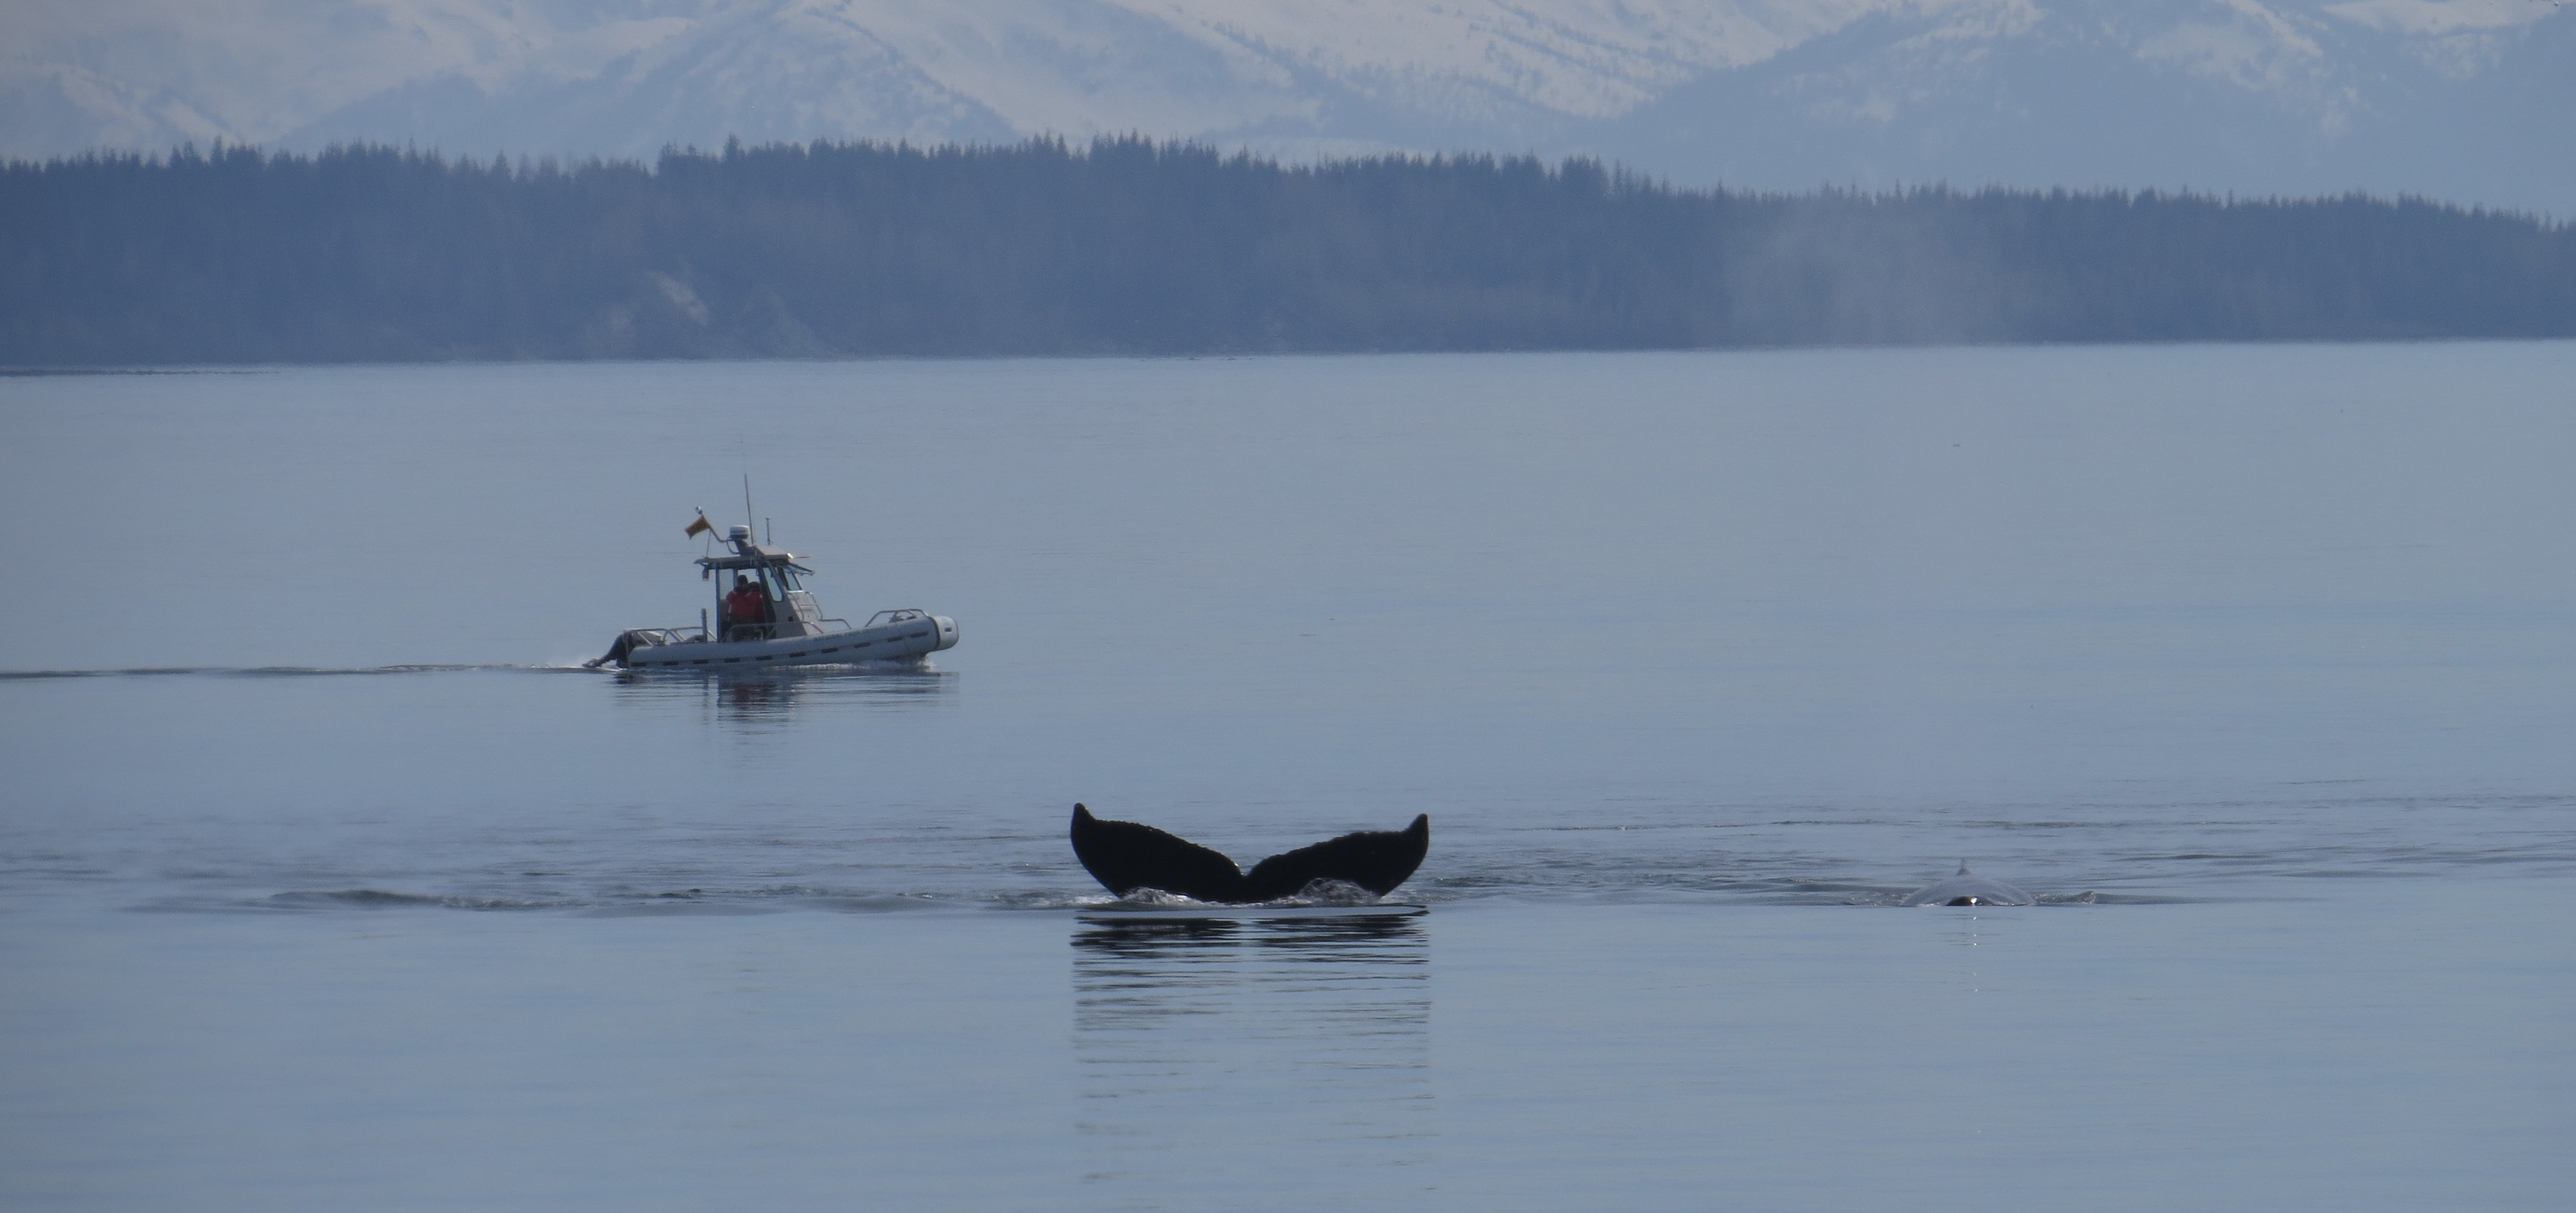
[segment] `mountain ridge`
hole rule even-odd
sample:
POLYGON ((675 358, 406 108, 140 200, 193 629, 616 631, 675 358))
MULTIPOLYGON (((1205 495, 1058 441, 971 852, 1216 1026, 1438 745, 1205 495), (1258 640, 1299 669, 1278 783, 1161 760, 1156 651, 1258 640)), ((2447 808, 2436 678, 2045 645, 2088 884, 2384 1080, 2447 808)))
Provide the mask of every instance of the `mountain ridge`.
POLYGON ((1907 181, 2193 189, 2260 194, 2410 193, 2558 215, 2576 214, 2576 22, 2543 0, 1738 0, 1704 3, 1589 0, 1463 0, 1434 9, 1326 0, 597 0, 216 0, 177 10, 126 0, 32 0, 0 21, 17 48, 0 57, 0 154, 20 158, 219 141, 310 151, 341 142, 405 142, 467 154, 648 157, 663 147, 847 139, 1005 144, 1035 134, 1177 137, 1286 157, 1476 150, 1604 157, 1685 184, 1799 190, 1826 180, 1875 188, 1907 181))

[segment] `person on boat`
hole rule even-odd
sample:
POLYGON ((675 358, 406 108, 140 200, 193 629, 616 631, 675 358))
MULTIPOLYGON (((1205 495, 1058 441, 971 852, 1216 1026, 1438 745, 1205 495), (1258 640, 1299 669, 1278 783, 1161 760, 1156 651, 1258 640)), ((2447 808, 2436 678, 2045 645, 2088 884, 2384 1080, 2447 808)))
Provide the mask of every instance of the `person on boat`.
POLYGON ((734 588, 722 601, 724 622, 729 633, 734 629, 767 623, 766 599, 759 586, 748 574, 738 574, 734 588))

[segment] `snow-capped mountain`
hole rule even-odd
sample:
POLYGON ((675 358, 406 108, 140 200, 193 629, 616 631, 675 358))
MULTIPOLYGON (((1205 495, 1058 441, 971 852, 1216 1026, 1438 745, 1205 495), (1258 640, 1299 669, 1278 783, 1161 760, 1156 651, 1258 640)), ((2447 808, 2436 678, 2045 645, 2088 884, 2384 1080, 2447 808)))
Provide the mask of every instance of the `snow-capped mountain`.
POLYGON ((2547 0, 2360 0, 2298 11, 2248 0, 2135 0, 1872 14, 1743 69, 1706 74, 1599 128, 1590 136, 1603 154, 1637 164, 1689 163, 1703 177, 1778 189, 1847 182, 1869 187, 1914 183, 2185 187, 2256 194, 2405 193, 2576 216, 2576 16, 2557 17, 2547 0))
POLYGON ((341 140, 408 141, 461 154, 649 155, 665 145, 831 138, 996 141, 1040 133, 1181 136, 1295 157, 1376 150, 1485 150, 1599 154, 1682 183, 1800 189, 1820 182, 2163 186, 2266 193, 2370 189, 2576 215, 2576 21, 2549 0, 1451 0, 623 0, 17 0, 0 21, 0 154, 22 157, 223 140, 308 149, 341 140))

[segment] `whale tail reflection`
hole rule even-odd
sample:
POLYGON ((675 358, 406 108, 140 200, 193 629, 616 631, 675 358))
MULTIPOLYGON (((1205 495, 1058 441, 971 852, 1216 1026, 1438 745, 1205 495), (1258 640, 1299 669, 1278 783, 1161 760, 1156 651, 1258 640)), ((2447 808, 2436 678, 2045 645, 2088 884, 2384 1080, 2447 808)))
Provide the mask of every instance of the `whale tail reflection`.
POLYGON ((1253 903, 1294 896, 1318 880, 1348 882, 1382 898, 1411 877, 1428 853, 1428 814, 1420 815, 1403 831, 1357 831, 1263 859, 1247 873, 1226 855, 1147 825, 1095 818, 1084 804, 1075 805, 1070 833, 1073 850, 1084 868, 1114 894, 1123 897, 1146 887, 1207 902, 1253 903))

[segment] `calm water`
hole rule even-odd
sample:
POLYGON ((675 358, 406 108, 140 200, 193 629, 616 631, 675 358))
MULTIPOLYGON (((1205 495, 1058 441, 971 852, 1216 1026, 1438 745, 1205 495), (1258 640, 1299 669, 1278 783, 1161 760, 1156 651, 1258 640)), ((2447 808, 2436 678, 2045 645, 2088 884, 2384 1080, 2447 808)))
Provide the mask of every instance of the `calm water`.
POLYGON ((1234 360, 379 368, 0 380, 0 503, 16 574, 0 585, 0 1093, 0 1206, 36 1208, 1303 1208, 1330 1201, 1454 1208, 2232 1207, 2559 1208, 2576 1168, 2576 520, 2576 343, 1234 360), (1092 887, 1062 838, 1075 799, 1254 858, 1332 833, 1432 815, 1433 854, 1407 892, 1434 910, 1405 924, 1111 932, 1073 916, 1092 887), (692 509, 737 521, 744 471, 781 544, 810 555, 828 614, 920 605, 959 619, 965 640, 927 665, 708 681, 577 671, 622 628, 696 621, 692 509), (2010 911, 1893 908, 1965 859, 2049 903, 2010 911))

